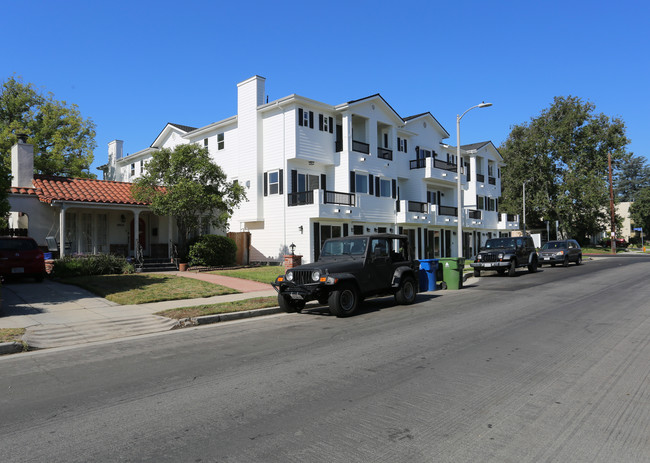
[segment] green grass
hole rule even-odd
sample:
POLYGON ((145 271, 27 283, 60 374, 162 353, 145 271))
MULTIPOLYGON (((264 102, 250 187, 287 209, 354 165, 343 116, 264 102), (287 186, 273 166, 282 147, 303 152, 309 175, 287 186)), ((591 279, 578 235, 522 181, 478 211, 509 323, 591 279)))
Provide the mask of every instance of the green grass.
POLYGON ((267 297, 247 299, 237 301, 214 304, 187 307, 165 310, 155 314, 174 319, 181 319, 209 315, 224 313, 237 312, 251 310, 268 307, 274 307, 278 306, 277 297, 267 297))
POLYGON ((79 286, 99 296, 122 305, 140 304, 154 302, 215 296, 220 295, 238 293, 236 290, 198 280, 170 275, 143 275, 133 274, 131 275, 101 275, 66 278, 59 280, 63 283, 79 286))
POLYGON ((212 274, 221 275, 251 280, 263 283, 269 284, 275 281, 276 277, 285 273, 285 270, 283 266, 261 266, 259 267, 255 267, 227 270, 220 270, 208 272, 212 274))
POLYGON ((9 342, 20 342, 22 337, 25 332, 25 328, 0 328, 0 343, 9 342))
MULTIPOLYGON (((582 253, 585 254, 604 254, 602 255, 610 254, 611 256, 611 250, 610 248, 598 247, 582 247, 582 253)), ((617 253, 624 252, 626 252, 626 249, 617 248, 617 253)))

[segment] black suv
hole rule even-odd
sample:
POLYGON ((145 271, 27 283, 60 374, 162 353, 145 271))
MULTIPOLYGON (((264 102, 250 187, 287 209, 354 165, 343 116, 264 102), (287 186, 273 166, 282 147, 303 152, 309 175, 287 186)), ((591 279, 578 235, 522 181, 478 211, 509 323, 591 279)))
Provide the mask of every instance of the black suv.
POLYGON ((522 237, 508 237, 488 239, 485 245, 481 250, 476 257, 475 262, 470 264, 474 269, 474 276, 479 278, 481 270, 496 270, 499 274, 503 274, 507 271, 509 276, 515 276, 517 267, 528 267, 528 272, 533 273, 537 271, 538 263, 538 256, 532 239, 529 235, 522 237))
POLYGON ((401 304, 409 304, 414 303, 418 289, 417 277, 419 266, 418 261, 413 259, 407 236, 388 234, 375 234, 351 236, 326 240, 323 246, 318 261, 289 269, 284 275, 279 276, 273 284, 278 294, 279 307, 288 313, 302 310, 308 301, 317 300, 324 305, 328 305, 330 312, 338 317, 344 317, 352 315, 365 297, 377 295, 394 294, 397 302, 401 304))

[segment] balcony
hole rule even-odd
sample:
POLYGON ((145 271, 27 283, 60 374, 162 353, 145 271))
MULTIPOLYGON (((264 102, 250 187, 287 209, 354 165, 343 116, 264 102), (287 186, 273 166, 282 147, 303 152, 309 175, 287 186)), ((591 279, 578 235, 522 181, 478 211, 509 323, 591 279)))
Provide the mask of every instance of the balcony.
POLYGON ((456 207, 442 206, 438 206, 438 214, 441 215, 448 216, 452 216, 456 217, 458 214, 458 208, 456 207))
POLYGON ((475 219, 479 220, 482 218, 482 214, 480 210, 468 210, 468 217, 471 219, 475 219))
MULTIPOLYGON (((345 193, 327 190, 323 190, 322 204, 329 204, 346 206, 351 207, 355 207, 355 194, 351 193, 345 193)), ((291 193, 287 195, 289 207, 315 204, 314 203, 314 191, 318 192, 317 193, 316 197, 320 198, 320 190, 311 190, 313 191, 291 193)))
POLYGON ((362 142, 354 140, 352 142, 352 149, 353 151, 365 154, 369 154, 370 153, 369 144, 367 143, 362 142))
POLYGON ((355 206, 355 194, 351 193, 347 193, 325 190, 324 193, 324 204, 332 204, 348 206, 355 206))
POLYGON ((434 159, 434 168, 435 168, 452 172, 457 172, 457 165, 436 159, 434 159))
POLYGON ((377 150, 377 154, 378 158, 389 160, 393 160, 393 154, 392 150, 384 148, 378 147, 377 150))
POLYGON ((519 230, 519 215, 514 214, 497 213, 498 217, 497 218, 497 228, 500 230, 519 230))
POLYGON ((412 201, 408 200, 410 201, 407 201, 407 212, 424 213, 428 213, 428 204, 424 202, 412 201))
POLYGON ((305 205, 314 203, 314 198, 313 191, 307 191, 305 192, 300 192, 292 193, 288 194, 288 207, 296 206, 305 205))

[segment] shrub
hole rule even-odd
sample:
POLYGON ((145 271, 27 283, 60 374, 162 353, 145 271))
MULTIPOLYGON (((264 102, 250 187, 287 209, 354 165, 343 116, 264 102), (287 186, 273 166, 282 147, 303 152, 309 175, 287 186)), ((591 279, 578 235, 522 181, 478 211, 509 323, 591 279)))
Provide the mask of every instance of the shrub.
POLYGON ((233 265, 236 260, 236 253, 237 249, 235 241, 225 236, 215 235, 202 235, 196 243, 191 246, 188 255, 190 265, 213 266, 226 266, 233 265))
POLYGON ((53 266, 53 275, 61 278, 78 276, 93 275, 120 274, 128 274, 134 272, 134 266, 127 261, 124 257, 120 256, 100 254, 101 255, 81 256, 79 257, 65 256, 61 259, 55 260, 53 266))

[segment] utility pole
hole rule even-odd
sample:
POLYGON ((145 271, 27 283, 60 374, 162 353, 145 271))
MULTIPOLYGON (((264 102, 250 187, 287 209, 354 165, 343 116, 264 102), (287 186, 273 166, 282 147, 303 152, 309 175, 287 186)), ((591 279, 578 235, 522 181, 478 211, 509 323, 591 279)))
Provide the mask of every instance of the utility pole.
POLYGON ((610 242, 611 244, 611 253, 616 255, 616 226, 614 205, 613 186, 612 175, 612 171, 611 152, 608 152, 609 183, 610 197, 610 204, 611 226, 610 242))

